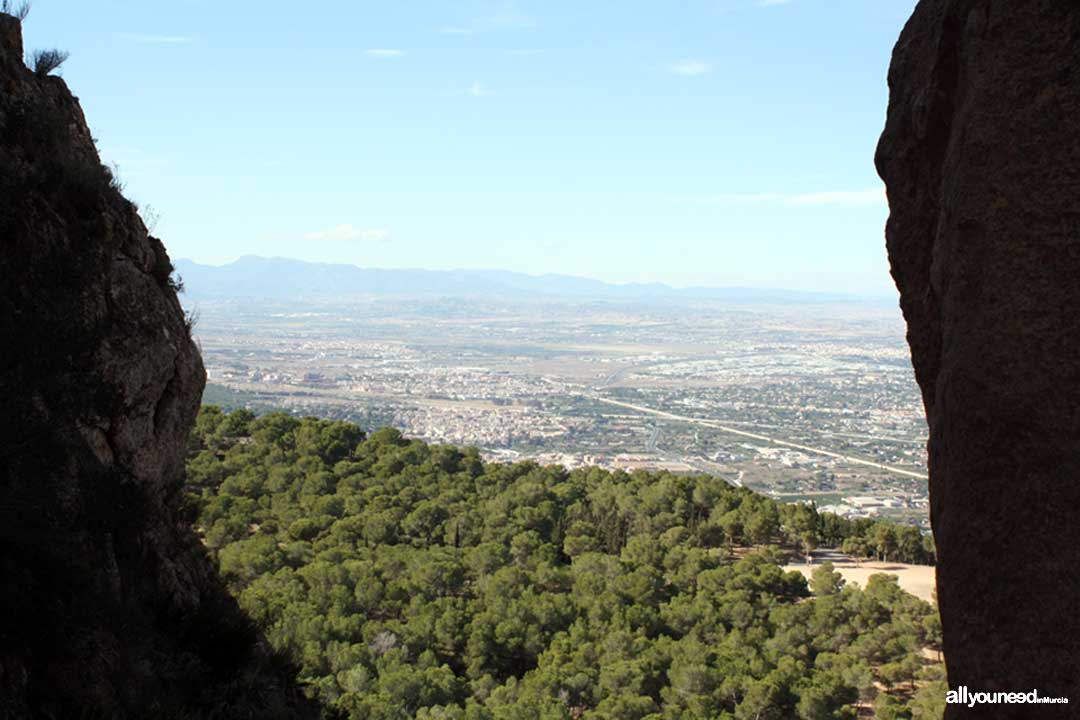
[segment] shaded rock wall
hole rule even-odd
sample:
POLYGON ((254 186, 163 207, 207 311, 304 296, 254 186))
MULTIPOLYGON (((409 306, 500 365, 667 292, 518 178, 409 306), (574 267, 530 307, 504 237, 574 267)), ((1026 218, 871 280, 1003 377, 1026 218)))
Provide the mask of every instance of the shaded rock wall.
POLYGON ((0 578, 0 717, 195 717, 292 716, 303 706, 288 686, 289 668, 275 662, 222 586, 184 515, 182 490, 186 438, 199 406, 205 373, 169 278, 171 263, 161 242, 148 234, 133 205, 122 197, 100 162, 78 103, 60 78, 36 76, 24 67, 20 25, 13 17, 0 14, 0 403, 0 578))
MULTIPOLYGON (((908 327, 909 343, 930 426, 929 453, 932 520, 939 553, 938 584, 950 685, 980 690, 1031 690, 1070 696, 1074 710, 1080 702, 1080 278, 1080 4, 1058 0, 922 0, 901 36, 891 60, 888 122, 878 148, 877 167, 887 186, 891 210, 886 245, 908 327)), ((1071 717, 1080 713, 1051 707, 985 706, 968 711, 951 707, 952 717, 1071 717)))

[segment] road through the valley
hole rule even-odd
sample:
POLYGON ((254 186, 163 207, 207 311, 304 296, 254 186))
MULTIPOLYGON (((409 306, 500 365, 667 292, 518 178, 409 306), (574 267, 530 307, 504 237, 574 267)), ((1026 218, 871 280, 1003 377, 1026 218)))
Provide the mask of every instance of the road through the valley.
POLYGON ((593 395, 588 397, 596 401, 663 418, 705 426, 727 433, 798 450, 809 453, 835 458, 851 463, 875 468, 902 476, 926 480, 928 476, 924 474, 822 449, 733 428, 716 422, 694 417, 675 414, 593 395))

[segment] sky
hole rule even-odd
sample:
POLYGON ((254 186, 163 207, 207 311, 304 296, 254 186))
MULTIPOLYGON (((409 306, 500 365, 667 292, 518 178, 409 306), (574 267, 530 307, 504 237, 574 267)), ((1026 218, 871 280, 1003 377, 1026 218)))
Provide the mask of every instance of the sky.
POLYGON ((873 167, 873 152, 886 115, 888 57, 915 0, 572 0, 322 1, 224 0, 36 0, 24 28, 26 49, 57 47, 72 53, 60 73, 80 99, 104 161, 116 164, 127 191, 174 256, 220 265, 246 253, 387 268, 482 268, 581 275, 609 281, 802 289, 895 297, 884 248, 885 193, 873 167))

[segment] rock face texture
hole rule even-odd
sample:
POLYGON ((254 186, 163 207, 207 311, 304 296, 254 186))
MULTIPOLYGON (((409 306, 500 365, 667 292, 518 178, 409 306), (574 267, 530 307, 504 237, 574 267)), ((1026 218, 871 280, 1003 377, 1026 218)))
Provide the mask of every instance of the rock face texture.
POLYGON ((289 668, 276 665, 221 584, 184 515, 182 489, 186 440, 201 398, 205 372, 170 280, 171 264, 162 243, 151 235, 101 164, 79 106, 60 78, 38 76, 24 67, 20 23, 0 13, 0 400, 0 664, 0 717, 285 717, 306 713, 288 686, 289 668))
POLYGON ((1031 690, 1070 697, 1069 707, 980 706, 971 710, 950 706, 950 717, 1075 717, 1080 697, 1080 337, 1080 4, 1055 0, 921 0, 895 48, 889 78, 891 93, 887 123, 875 158, 890 200, 887 246, 930 427, 929 453, 932 520, 939 553, 938 582, 949 684, 977 690, 1031 690))

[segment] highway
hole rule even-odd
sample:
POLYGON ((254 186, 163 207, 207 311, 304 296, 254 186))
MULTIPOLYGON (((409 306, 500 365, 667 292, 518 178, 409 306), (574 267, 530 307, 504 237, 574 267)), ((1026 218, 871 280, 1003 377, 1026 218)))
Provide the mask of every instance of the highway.
POLYGON ((607 404, 663 418, 705 426, 727 433, 798 450, 809 453, 830 457, 851 463, 875 468, 899 475, 924 480, 928 479, 926 475, 860 458, 833 452, 828 450, 782 440, 759 434, 737 429, 711 421, 693 417, 674 414, 646 407, 590 395, 590 399, 607 404))

